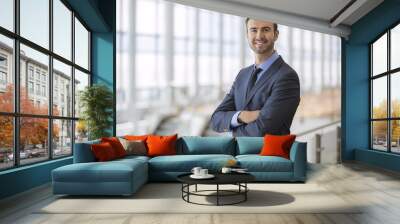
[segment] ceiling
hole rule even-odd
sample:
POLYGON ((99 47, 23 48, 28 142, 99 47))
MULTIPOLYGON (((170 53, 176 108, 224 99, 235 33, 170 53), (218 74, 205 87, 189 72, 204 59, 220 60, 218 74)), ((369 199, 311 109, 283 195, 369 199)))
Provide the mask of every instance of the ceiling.
POLYGON ((351 30, 351 26, 363 16, 380 4, 384 0, 168 0, 173 2, 216 11, 245 17, 249 17, 273 21, 279 24, 335 35, 343 37, 349 37, 351 30))

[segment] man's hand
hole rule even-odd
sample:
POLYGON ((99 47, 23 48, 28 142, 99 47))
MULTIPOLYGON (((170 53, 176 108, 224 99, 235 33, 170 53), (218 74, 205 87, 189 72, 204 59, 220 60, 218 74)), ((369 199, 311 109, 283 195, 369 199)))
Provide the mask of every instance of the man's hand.
POLYGON ((241 111, 238 117, 238 119, 239 121, 247 124, 252 122, 256 120, 258 118, 260 111, 261 110, 256 110, 254 111, 241 111))

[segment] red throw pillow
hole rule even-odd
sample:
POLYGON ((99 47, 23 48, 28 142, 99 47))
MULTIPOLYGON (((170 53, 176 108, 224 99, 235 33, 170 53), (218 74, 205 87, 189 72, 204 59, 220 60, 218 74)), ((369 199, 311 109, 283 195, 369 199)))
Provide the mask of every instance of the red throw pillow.
POLYGON ((177 134, 170 136, 158 136, 152 135, 148 136, 147 140, 148 152, 148 156, 155 157, 153 156, 170 155, 175 155, 176 153, 176 146, 177 134))
POLYGON ((97 161, 107 161, 112 160, 117 158, 117 157, 113 148, 111 144, 107 142, 103 142, 98 144, 93 144, 91 145, 91 149, 97 161))
POLYGON ((126 155, 126 151, 123 146, 120 142, 118 138, 116 137, 103 137, 102 139, 101 137, 101 142, 106 142, 110 143, 110 144, 114 150, 117 157, 118 158, 125 157, 126 155))
POLYGON ((283 136, 275 135, 270 135, 268 134, 264 136, 264 144, 262 149, 260 153, 260 155, 265 156, 278 156, 290 159, 290 149, 296 137, 295 135, 281 135, 283 136))

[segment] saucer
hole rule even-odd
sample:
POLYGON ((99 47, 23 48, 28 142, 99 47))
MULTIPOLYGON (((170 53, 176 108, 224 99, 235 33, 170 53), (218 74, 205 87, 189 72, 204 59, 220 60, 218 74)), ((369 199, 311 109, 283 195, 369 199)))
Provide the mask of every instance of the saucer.
POLYGON ((232 172, 237 173, 246 174, 250 173, 246 170, 233 170, 232 172))
POLYGON ((210 179, 215 177, 215 176, 211 174, 203 175, 196 175, 192 174, 191 176, 190 174, 190 178, 197 179, 210 179))

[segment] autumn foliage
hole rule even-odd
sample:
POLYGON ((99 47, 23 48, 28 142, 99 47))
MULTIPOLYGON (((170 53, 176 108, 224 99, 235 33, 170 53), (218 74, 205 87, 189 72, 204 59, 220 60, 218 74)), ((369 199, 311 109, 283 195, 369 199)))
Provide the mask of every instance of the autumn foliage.
MULTIPOLYGON (((47 141, 48 137, 48 119, 46 118, 20 117, 20 148, 24 149, 26 145, 33 145, 40 144, 44 145, 47 141)), ((21 114, 48 115, 48 108, 47 104, 34 105, 33 101, 30 100, 25 88, 21 87, 20 90, 20 108, 21 114)), ((0 116, 0 147, 5 148, 13 148, 13 116, 0 116)), ((0 111, 5 112, 13 112, 14 103, 13 86, 9 85, 4 93, 0 93, 0 111)), ((59 128, 57 125, 53 125, 53 138, 57 138, 59 134, 59 128)), ((55 114, 60 113, 56 109, 55 114)))
MULTIPOLYGON (((386 139, 387 133, 387 122, 385 121, 377 121, 379 122, 374 122, 373 127, 374 138, 386 139)), ((381 101, 379 105, 373 108, 373 118, 387 118, 387 101, 385 100, 386 101, 381 101)), ((400 137, 400 122, 398 121, 392 121, 391 124, 392 142, 397 141, 400 137)), ((392 112, 391 117, 396 117, 396 118, 400 117, 400 101, 398 100, 392 100, 391 109, 392 112)))

